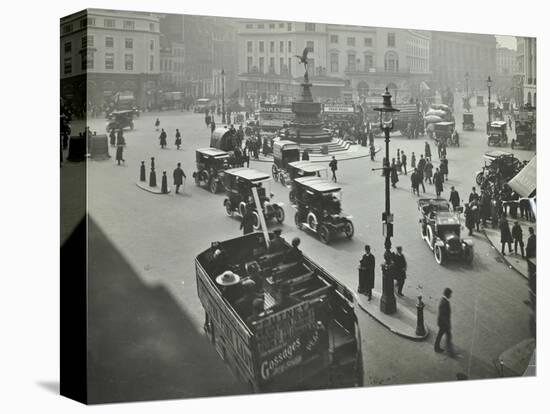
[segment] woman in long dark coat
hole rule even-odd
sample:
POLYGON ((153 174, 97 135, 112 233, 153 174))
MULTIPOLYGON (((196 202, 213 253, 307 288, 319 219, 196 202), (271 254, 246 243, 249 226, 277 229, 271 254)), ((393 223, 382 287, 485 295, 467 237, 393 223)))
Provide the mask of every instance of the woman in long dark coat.
POLYGON ((175 144, 178 150, 179 150, 182 142, 181 138, 181 134, 179 130, 180 129, 176 129, 175 142, 175 144))
POLYGON ((443 191, 443 176, 439 169, 436 169, 436 172, 433 177, 433 181, 435 186, 436 196, 439 197, 443 191))
POLYGON ((440 167, 439 168, 442 175, 444 176, 445 180, 447 180, 448 172, 448 161, 445 156, 443 156, 440 163, 440 167))
POLYGON ((163 128, 159 137, 160 143, 161 148, 164 149, 164 148, 167 144, 166 137, 167 139, 167 135, 163 128))
POLYGON ((395 158, 392 158, 392 162, 390 168, 390 177, 393 189, 394 188, 396 188, 396 186, 395 184, 399 181, 397 171, 397 167, 395 163, 395 158))
POLYGON ((505 215, 503 214, 499 225, 500 229, 501 239, 501 254, 504 255, 506 254, 504 252, 505 244, 508 244, 509 252, 510 253, 512 253, 512 237, 508 222, 505 215))
POLYGON ((117 145, 116 154, 116 160, 118 165, 120 165, 121 160, 124 164, 125 161, 123 157, 123 150, 124 146, 122 144, 118 144, 120 145, 117 145))

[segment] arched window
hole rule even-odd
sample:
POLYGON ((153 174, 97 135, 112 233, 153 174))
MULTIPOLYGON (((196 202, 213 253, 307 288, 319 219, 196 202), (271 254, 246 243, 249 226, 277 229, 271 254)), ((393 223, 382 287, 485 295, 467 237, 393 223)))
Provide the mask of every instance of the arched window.
POLYGON ((531 92, 528 92, 527 97, 527 103, 528 105, 532 105, 531 92))
POLYGON ((398 72, 399 70, 399 61, 397 53, 393 51, 389 51, 385 53, 384 62, 384 68, 385 72, 398 72))

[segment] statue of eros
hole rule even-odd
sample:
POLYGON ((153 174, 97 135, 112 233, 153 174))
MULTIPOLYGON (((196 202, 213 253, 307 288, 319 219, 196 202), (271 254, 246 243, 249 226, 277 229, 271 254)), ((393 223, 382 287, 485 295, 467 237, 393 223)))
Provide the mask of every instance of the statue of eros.
POLYGON ((299 60, 299 64, 304 64, 305 71, 304 76, 305 83, 309 83, 308 74, 308 55, 309 49, 307 46, 303 51, 302 56, 296 55, 295 55, 299 60))

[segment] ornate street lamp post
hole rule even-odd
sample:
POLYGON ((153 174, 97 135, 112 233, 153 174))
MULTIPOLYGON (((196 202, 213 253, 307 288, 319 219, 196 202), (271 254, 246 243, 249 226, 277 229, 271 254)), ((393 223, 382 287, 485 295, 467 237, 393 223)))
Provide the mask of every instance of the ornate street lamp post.
POLYGON ((489 75, 487 80, 488 94, 488 122, 490 125, 491 121, 491 93, 492 81, 490 76, 489 75))
MULTIPOLYGON (((393 124, 392 113, 400 111, 392 107, 391 96, 387 87, 383 97, 383 105, 373 109, 380 113, 380 128, 384 131, 385 139, 385 159, 383 168, 385 179, 385 210, 382 215, 383 231, 385 238, 384 248, 386 257, 390 254, 391 246, 391 238, 393 235, 393 216, 390 211, 390 155, 389 150, 390 132, 393 128, 393 124)), ((396 312, 396 301, 394 293, 393 276, 384 265, 383 270, 383 291, 380 303, 380 310, 388 315, 396 312)))
POLYGON ((225 103, 225 73, 223 67, 221 72, 222 78, 222 124, 225 124, 226 122, 225 103))

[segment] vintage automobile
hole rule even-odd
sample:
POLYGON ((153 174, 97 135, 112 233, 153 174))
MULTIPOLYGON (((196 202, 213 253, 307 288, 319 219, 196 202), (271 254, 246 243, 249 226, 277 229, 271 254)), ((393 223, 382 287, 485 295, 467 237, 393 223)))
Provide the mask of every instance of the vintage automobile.
POLYGON ((203 343, 217 351, 221 360, 228 365, 238 381, 251 392, 275 392, 362 386, 364 374, 360 331, 356 313, 354 293, 316 262, 304 254, 296 257, 291 246, 282 238, 278 244, 272 242, 275 235, 254 232, 234 239, 212 242, 210 247, 199 253, 195 259, 197 293, 205 313, 204 331, 208 340, 203 343))
POLYGON ((472 112, 464 112, 463 115, 463 130, 466 131, 471 131, 475 130, 474 116, 472 112))
POLYGON ((321 178, 323 172, 324 178, 328 178, 328 168, 326 165, 319 163, 315 163, 308 161, 296 161, 288 164, 287 171, 288 175, 287 186, 290 189, 289 194, 289 199, 291 203, 295 202, 296 191, 294 183, 295 179, 303 177, 317 177, 321 178))
POLYGON ((499 150, 492 150, 494 151, 489 151, 484 154, 485 164, 482 168, 482 170, 476 172, 476 183, 481 186, 486 180, 493 182, 498 179, 502 182, 507 182, 517 174, 525 165, 511 153, 499 150))
POLYGON ((451 139, 453 132, 455 129, 455 122, 439 122, 434 124, 434 134, 436 140, 451 144, 451 139))
POLYGON ((272 175, 274 180, 280 182, 283 186, 288 180, 288 176, 287 169, 288 163, 300 160, 300 147, 296 142, 288 140, 273 140, 273 156, 272 175))
POLYGON ((504 121, 494 121, 487 125, 487 136, 488 134, 487 142, 488 146, 494 146, 499 145, 497 146, 507 145, 508 141, 507 130, 507 123, 504 121))
POLYGON ((338 184, 322 179, 315 177, 302 177, 294 180, 295 192, 295 202, 293 206, 296 210, 295 217, 295 223, 299 229, 306 228, 318 234, 321 241, 326 244, 330 243, 331 239, 338 233, 343 233, 350 240, 354 234, 354 227, 351 220, 353 216, 343 215, 341 207, 341 188, 338 184))
POLYGON ((536 145, 536 113, 533 107, 528 109, 529 110, 521 109, 514 114, 515 120, 515 130, 516 138, 511 140, 511 148, 521 147, 528 149, 533 149, 536 145))
POLYGON ((449 201, 442 199, 420 199, 418 202, 418 208, 421 214, 420 222, 421 226, 421 236, 433 252, 435 260, 439 265, 443 265, 449 259, 458 259, 463 260, 467 263, 472 263, 474 252, 473 243, 471 239, 461 239, 460 234, 461 229, 460 216, 460 211, 451 212, 449 201))
POLYGON ((261 221, 259 215, 258 208, 254 200, 252 188, 256 187, 262 212, 266 221, 274 219, 279 223, 283 222, 285 217, 285 213, 283 208, 284 204, 280 202, 272 202, 273 194, 269 192, 263 184, 269 185, 271 178, 268 174, 253 169, 241 167, 225 170, 223 180, 226 193, 226 197, 223 203, 228 216, 238 215, 244 217, 246 211, 246 207, 252 207, 255 220, 253 226, 256 230, 260 228, 261 221))
POLYGON ((214 148, 203 148, 196 150, 196 165, 197 171, 193 172, 193 177, 197 186, 204 185, 208 187, 212 193, 216 193, 219 189, 223 188, 223 175, 225 170, 231 167, 230 160, 230 154, 224 151, 214 148))
POLYGON ((134 129, 134 125, 133 121, 134 111, 132 110, 123 110, 121 111, 114 111, 110 113, 109 118, 106 124, 106 131, 109 132, 113 129, 117 130, 127 128, 129 127, 132 131, 134 129))

